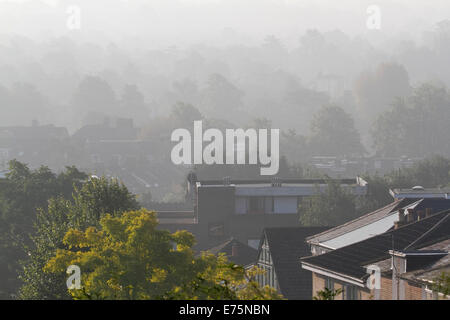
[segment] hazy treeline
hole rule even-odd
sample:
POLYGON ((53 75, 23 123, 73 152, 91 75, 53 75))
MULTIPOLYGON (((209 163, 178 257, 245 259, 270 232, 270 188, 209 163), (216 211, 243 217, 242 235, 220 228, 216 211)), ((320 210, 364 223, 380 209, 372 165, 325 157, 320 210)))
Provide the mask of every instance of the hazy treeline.
MULTIPOLYGON (((402 128, 402 121, 436 130, 421 115, 438 118, 448 109, 448 96, 446 87, 450 82, 448 59, 450 52, 450 22, 444 21, 437 24, 434 31, 426 33, 422 42, 399 38, 392 39, 389 48, 360 37, 350 36, 338 30, 322 32, 312 29, 300 34, 296 45, 288 46, 275 36, 268 36, 259 44, 197 45, 165 47, 149 50, 144 43, 140 50, 132 50, 117 43, 104 44, 88 42, 72 37, 61 37, 40 41, 16 35, 2 38, 0 49, 0 103, 2 107, 1 126, 29 125, 32 120, 69 127, 72 132, 84 124, 101 123, 105 117, 132 117, 138 126, 146 127, 154 125, 154 120, 168 115, 173 105, 179 102, 193 105, 205 118, 224 120, 236 126, 244 126, 259 118, 270 119, 272 127, 280 128, 291 136, 309 134, 318 123, 313 116, 324 106, 338 106, 348 113, 360 136, 365 151, 379 151, 383 153, 412 154, 410 147, 399 150, 391 146, 380 146, 387 138, 379 135, 390 133, 384 129, 395 126, 406 136, 411 129, 402 128), (427 90, 421 86, 427 82, 427 90)), ((238 34, 232 32, 227 36, 238 39, 238 34)), ((351 120, 343 120, 342 124, 348 126, 351 120)), ((437 152, 434 145, 428 147, 437 152)))

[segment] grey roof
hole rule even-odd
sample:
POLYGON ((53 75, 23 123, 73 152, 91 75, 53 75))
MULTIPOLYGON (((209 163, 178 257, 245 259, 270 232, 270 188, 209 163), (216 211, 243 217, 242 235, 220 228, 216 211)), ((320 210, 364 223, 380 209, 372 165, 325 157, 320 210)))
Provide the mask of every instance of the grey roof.
POLYGON ((434 198, 427 198, 423 199, 417 198, 405 198, 397 200, 386 206, 336 227, 319 234, 312 236, 307 239, 307 242, 311 244, 317 244, 325 242, 372 223, 390 215, 391 215, 399 209, 408 207, 415 203, 414 210, 420 210, 424 211, 425 209, 430 208, 436 213, 450 208, 450 199, 434 198))
POLYGON ((411 271, 401 275, 402 278, 419 282, 432 282, 436 277, 440 276, 442 272, 450 272, 450 239, 445 240, 423 248, 418 252, 425 251, 437 251, 446 252, 448 253, 436 261, 418 270, 411 271))
MULTIPOLYGON (((301 268, 299 257, 309 256, 310 252, 309 247, 305 241, 305 238, 310 235, 324 230, 330 227, 280 227, 276 228, 266 228, 263 232, 263 237, 267 239, 270 252, 281 293, 289 300, 312 299, 312 278, 310 272, 301 268)), ((260 246, 260 250, 263 242, 261 241, 260 246)))
MULTIPOLYGON (((412 275, 406 277, 412 277, 416 274, 423 274, 434 270, 438 270, 442 268, 450 265, 450 255, 448 254, 443 257, 422 269, 406 273, 403 275, 412 275)), ((416 253, 435 252, 450 252, 450 239, 446 239, 446 240, 434 243, 434 244, 424 247, 419 250, 410 250, 404 253, 418 252, 416 253)), ((387 258, 389 259, 382 260, 376 263, 377 266, 381 268, 381 272, 391 273, 391 267, 392 263, 391 258, 387 258)))
POLYGON ((339 226, 333 228, 321 233, 311 236, 307 238, 307 242, 311 244, 316 244, 324 242, 330 240, 366 225, 383 218, 391 214, 391 213, 404 206, 410 201, 407 200, 399 200, 391 203, 384 207, 362 216, 339 226))
POLYGON ((427 188, 422 190, 404 189, 393 189, 389 191, 391 195, 395 198, 399 199, 404 198, 443 198, 448 199, 450 196, 450 188, 427 188))
POLYGON ((449 239, 450 235, 450 209, 439 213, 434 214, 429 217, 403 226, 385 233, 345 247, 340 248, 318 256, 307 257, 302 259, 303 264, 326 270, 348 276, 361 281, 367 277, 368 275, 364 266, 389 258, 389 250, 402 251, 420 249, 443 240, 449 239))
POLYGON ((232 238, 210 249, 204 250, 217 255, 217 254, 221 253, 225 253, 229 260, 239 265, 246 266, 252 264, 256 262, 257 256, 258 251, 255 249, 237 240, 237 239, 232 238), (233 246, 237 246, 237 256, 232 256, 233 246))

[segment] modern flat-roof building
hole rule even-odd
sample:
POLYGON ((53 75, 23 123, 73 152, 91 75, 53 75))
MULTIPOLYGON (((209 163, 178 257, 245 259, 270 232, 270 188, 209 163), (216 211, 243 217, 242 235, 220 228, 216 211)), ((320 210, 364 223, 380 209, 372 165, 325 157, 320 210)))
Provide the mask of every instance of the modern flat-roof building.
MULTIPOLYGON (((323 192, 328 186, 327 181, 323 179, 279 179, 237 180, 224 178, 223 180, 197 180, 195 175, 189 178, 190 183, 188 193, 193 204, 195 217, 198 224, 198 232, 196 236, 199 248, 207 248, 220 243, 232 237, 254 248, 258 248, 261 234, 264 228, 273 227, 286 227, 299 226, 298 206, 302 198, 323 192)), ((367 182, 358 177, 354 179, 342 179, 338 180, 342 188, 346 189, 351 193, 358 196, 364 196, 367 192, 367 182)))
POLYGON ((417 186, 410 189, 391 189, 390 192, 394 199, 422 198, 437 198, 450 199, 450 188, 424 188, 420 186, 417 186))

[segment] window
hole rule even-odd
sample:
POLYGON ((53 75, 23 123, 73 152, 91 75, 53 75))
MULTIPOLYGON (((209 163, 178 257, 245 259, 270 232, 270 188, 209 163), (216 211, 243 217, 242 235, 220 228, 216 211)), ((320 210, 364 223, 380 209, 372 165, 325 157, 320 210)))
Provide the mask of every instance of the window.
POLYGON ((249 204, 249 213, 252 214, 263 214, 264 212, 264 198, 258 197, 250 197, 249 204))
POLYGON ((334 290, 334 280, 331 278, 327 278, 329 277, 325 278, 325 288, 329 289, 330 290, 334 290))
POLYGON ((285 197, 275 197, 274 200, 274 205, 273 212, 279 214, 296 214, 298 211, 298 201, 297 197, 287 197, 283 196, 285 197))
POLYGON ((344 289, 344 295, 346 300, 358 300, 358 289, 356 286, 350 285, 346 285, 344 289))
POLYGON ((267 213, 273 213, 274 211, 274 198, 272 197, 265 197, 264 200, 264 212, 267 213))
POLYGON ((235 206, 236 214, 247 214, 248 212, 249 203, 248 202, 249 199, 245 197, 236 197, 235 206))

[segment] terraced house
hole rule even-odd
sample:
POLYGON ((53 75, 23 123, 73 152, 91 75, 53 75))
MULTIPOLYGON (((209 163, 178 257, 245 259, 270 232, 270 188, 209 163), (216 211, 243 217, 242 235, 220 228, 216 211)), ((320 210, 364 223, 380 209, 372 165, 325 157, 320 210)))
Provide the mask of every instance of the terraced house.
POLYGON ((447 209, 433 214, 431 210, 425 211, 405 210, 399 210, 399 221, 396 221, 394 227, 388 231, 355 243, 340 247, 322 254, 301 258, 302 269, 312 271, 312 293, 314 297, 318 292, 327 288, 331 290, 342 289, 342 293, 338 295, 336 299, 361 300, 371 299, 380 300, 401 299, 408 300, 448 298, 433 289, 437 277, 441 274, 450 271, 449 253, 450 249, 450 210, 447 209))

